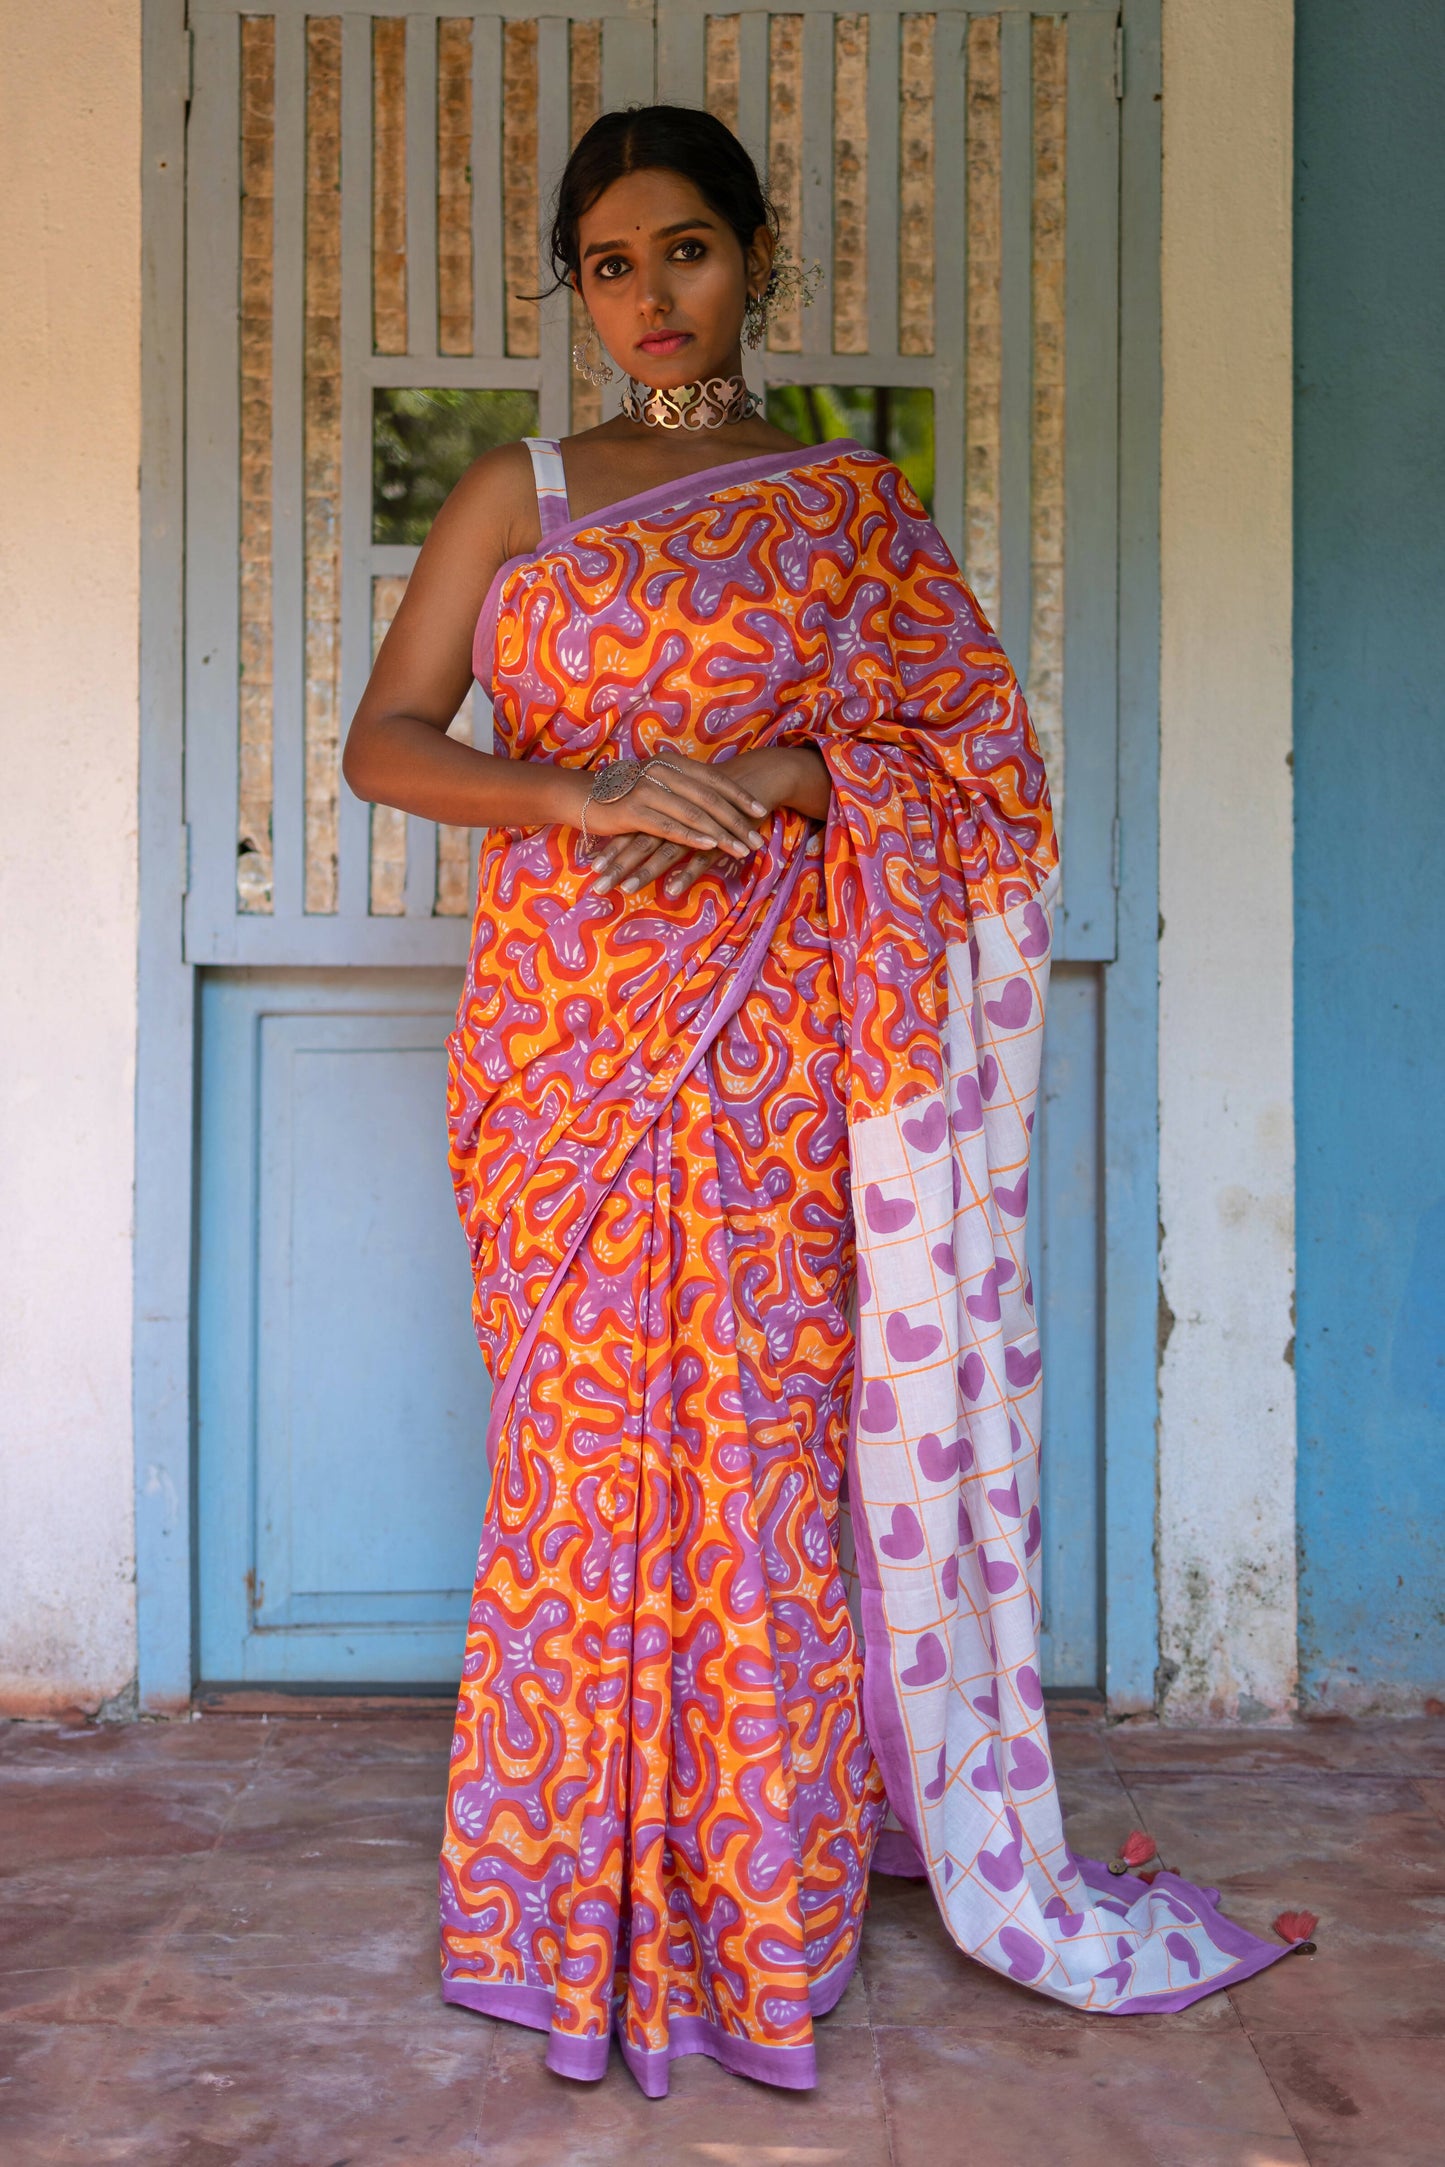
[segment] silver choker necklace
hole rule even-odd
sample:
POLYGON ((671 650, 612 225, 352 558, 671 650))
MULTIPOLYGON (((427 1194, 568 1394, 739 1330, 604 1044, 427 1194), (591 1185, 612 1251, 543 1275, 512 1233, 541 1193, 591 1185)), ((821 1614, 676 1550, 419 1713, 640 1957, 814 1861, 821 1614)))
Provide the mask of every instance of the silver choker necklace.
POLYGON ((741 374, 710 378, 671 388, 650 387, 629 376, 621 401, 622 412, 632 421, 660 428, 708 429, 751 417, 762 410, 763 400, 749 389, 741 374))

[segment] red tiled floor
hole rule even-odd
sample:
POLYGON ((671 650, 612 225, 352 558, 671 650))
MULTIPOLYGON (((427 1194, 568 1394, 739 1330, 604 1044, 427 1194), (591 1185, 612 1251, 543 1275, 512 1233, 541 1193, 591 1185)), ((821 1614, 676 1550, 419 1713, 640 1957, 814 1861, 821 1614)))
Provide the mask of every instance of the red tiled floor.
POLYGON ((0 2159, 5 2167, 373 2167, 917 2167, 1010 2167, 1035 2157, 1072 2167, 1437 2167, 1445 2003, 1445 1721, 1188 1733, 1059 1713, 1053 1727, 1068 1836, 1077 1850, 1107 1857, 1131 1826, 1149 1827, 1169 1864, 1223 1890, 1227 1911, 1260 1932, 1285 1905, 1320 1913, 1319 1948, 1171 2017, 1090 2019, 999 1977, 952 1946, 924 1884, 875 1877, 859 1976, 818 2032, 819 2086, 785 2095, 688 2057, 674 2065, 668 2101, 645 2101, 618 2057, 602 2085, 579 2088, 546 2072, 540 2036, 445 2007, 437 1994, 434 1879, 451 1719, 436 1709, 374 1717, 209 1717, 185 1724, 0 1726, 0 2159))

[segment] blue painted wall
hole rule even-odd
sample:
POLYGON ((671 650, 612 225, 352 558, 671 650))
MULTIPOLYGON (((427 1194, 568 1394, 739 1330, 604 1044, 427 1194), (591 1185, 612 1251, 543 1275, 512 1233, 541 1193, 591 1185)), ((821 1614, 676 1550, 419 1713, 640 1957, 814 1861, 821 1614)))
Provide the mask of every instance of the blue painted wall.
POLYGON ((1297 0, 1296 162, 1296 1016, 1299 1267, 1297 1354, 1304 1692, 1317 1701, 1363 1685, 1388 1698, 1445 1691, 1445 765, 1445 7, 1439 0, 1297 0))

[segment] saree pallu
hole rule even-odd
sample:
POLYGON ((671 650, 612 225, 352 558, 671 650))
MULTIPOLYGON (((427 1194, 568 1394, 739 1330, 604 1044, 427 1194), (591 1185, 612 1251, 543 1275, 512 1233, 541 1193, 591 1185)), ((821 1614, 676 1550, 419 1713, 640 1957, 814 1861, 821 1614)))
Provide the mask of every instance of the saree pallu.
POLYGON ((686 895, 598 893, 570 828, 492 830, 483 845, 471 960, 449 1049, 451 1166, 475 1275, 474 1322, 494 1387, 487 1446, 493 1474, 466 1645, 441 1868, 443 1992, 449 2000, 545 2030, 555 2071, 600 2077, 614 2036, 644 2091, 665 2093, 669 2058, 699 2050, 746 2074, 793 2087, 814 2082, 812 2025, 843 1993, 857 1956, 870 1864, 926 1873, 951 1936, 971 1955, 1059 2000, 1110 2013, 1177 2008, 1284 1955, 1219 1916, 1214 1895, 1165 1872, 1149 1884, 1073 1855, 1064 1839, 1038 1672, 1040 1356, 1025 1249, 1029 1165, 1058 862, 1043 766, 1015 676, 918 498, 892 463, 849 442, 722 467, 545 532, 540 552, 502 568, 477 627, 475 671, 492 693, 498 751, 581 766, 673 748, 710 762, 762 744, 814 744, 833 786, 825 824, 780 810, 753 857, 706 873, 686 895))

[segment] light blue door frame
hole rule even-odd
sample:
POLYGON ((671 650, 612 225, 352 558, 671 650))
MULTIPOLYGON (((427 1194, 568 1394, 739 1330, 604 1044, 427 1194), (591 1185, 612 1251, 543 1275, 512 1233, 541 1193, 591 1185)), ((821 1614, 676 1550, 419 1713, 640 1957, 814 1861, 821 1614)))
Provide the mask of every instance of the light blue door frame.
MULTIPOLYGON (((480 1441, 486 1377, 465 1329, 466 1266, 448 1196, 439 1127, 440 1041, 454 999, 455 973, 221 971, 206 979, 182 959, 182 339, 186 38, 178 0, 147 0, 141 1020, 138 1096, 136 1379, 138 1607, 142 1706, 183 1705, 197 1678, 380 1684, 454 1680, 481 1502, 480 1441), (396 1349, 416 1334, 428 1389, 408 1422, 396 1349), (365 1454, 342 1520, 324 1525, 327 1500, 346 1490, 348 1433, 365 1454), (386 1405, 364 1355, 387 1347, 386 1405), (328 1130, 326 1080, 350 1078, 328 1130), (386 1223, 388 1255, 368 1258, 369 1229, 386 1223), (335 1381, 361 1345, 363 1357, 337 1399, 335 1381), (385 1161, 366 1159, 371 1134, 385 1137, 385 1161), (365 1169, 338 1217, 335 1197, 365 1169), (378 1005, 376 979, 398 982, 378 1005)), ((1045 1460, 1049 1670, 1060 1684, 1102 1683, 1121 1711, 1151 1704, 1157 1643, 1153 1545, 1157 1260, 1155 1024, 1157 885, 1158 7, 1128 5, 1119 137, 1119 280, 1117 510, 1117 774, 1092 780, 1115 791, 1113 942, 1065 949, 1056 980, 1040 1141, 1048 1199, 1035 1232, 1052 1382, 1045 1460)))

